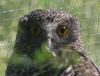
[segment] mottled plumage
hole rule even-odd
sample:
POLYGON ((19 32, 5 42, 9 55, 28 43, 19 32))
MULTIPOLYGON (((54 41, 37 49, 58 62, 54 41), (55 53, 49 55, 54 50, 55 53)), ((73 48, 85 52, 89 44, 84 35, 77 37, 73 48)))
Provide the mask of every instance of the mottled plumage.
POLYGON ((15 43, 14 51, 9 61, 6 72, 6 76, 100 76, 100 72, 96 66, 83 52, 83 46, 80 39, 80 32, 79 23, 75 17, 71 15, 61 11, 51 10, 35 10, 24 16, 20 18, 19 23, 16 40, 15 43))

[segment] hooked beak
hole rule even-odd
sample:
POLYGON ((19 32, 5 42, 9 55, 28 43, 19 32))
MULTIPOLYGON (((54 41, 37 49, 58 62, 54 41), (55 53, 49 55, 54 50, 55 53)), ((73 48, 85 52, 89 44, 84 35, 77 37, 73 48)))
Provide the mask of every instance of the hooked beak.
POLYGON ((51 54, 56 57, 61 55, 61 49, 58 47, 56 47, 56 44, 53 39, 54 38, 48 37, 48 40, 49 52, 53 53, 51 54))

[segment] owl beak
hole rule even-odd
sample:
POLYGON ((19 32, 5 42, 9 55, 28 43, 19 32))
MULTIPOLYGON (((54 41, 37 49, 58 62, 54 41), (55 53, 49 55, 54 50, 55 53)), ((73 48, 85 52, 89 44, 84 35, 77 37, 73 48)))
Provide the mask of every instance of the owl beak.
POLYGON ((54 57, 56 57, 61 55, 61 53, 60 49, 53 48, 55 47, 54 44, 55 44, 53 38, 52 39, 49 35, 48 40, 49 52, 51 52, 54 57))

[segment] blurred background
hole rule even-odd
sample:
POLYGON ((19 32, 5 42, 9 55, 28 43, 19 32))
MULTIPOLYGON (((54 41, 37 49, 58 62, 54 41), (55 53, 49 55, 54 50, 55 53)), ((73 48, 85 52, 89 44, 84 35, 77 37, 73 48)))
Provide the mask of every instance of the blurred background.
POLYGON ((26 14, 33 10, 38 9, 52 9, 63 10, 67 12, 73 14, 71 15, 77 16, 80 23, 81 31, 81 38, 84 44, 85 50, 85 51, 93 60, 98 66, 99 68, 100 66, 100 0, 0 0, 0 76, 4 76, 5 71, 7 64, 8 61, 13 51, 14 41, 15 43, 16 34, 18 23, 18 19, 25 14, 26 14))

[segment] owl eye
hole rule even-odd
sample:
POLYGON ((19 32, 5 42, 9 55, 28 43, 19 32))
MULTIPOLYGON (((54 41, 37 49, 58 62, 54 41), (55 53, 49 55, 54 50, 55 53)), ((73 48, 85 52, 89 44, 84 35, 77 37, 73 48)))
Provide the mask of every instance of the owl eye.
POLYGON ((31 29, 32 34, 35 36, 40 34, 41 30, 42 29, 38 26, 33 26, 31 29))
POLYGON ((62 27, 58 27, 57 32, 57 34, 61 37, 66 37, 64 36, 68 35, 69 31, 67 26, 60 26, 62 27))

